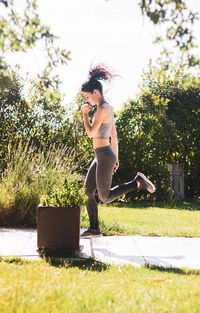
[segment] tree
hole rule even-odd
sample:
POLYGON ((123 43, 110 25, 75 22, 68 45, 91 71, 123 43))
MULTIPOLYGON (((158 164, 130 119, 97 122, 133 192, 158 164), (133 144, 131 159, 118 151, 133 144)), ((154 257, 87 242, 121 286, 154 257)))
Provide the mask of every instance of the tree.
POLYGON ((9 88, 3 88, 0 93, 0 113, 1 117, 0 132, 1 136, 0 137, 0 145, 1 149, 0 149, 1 171, 5 166, 6 162, 6 158, 8 146, 9 141, 15 141, 17 137, 20 138, 22 134, 26 135, 27 128, 31 128, 33 121, 31 118, 31 109, 27 102, 23 99, 22 94, 22 87, 19 81, 14 72, 13 71, 9 77, 9 88))
POLYGON ((93 152, 92 141, 88 139, 85 131, 80 107, 85 101, 82 95, 78 94, 73 106, 64 107, 61 94, 55 90, 47 90, 41 83, 30 80, 26 77, 26 82, 29 86, 29 92, 24 95, 24 86, 22 78, 18 75, 17 71, 11 71, 9 77, 10 83, 8 88, 4 88, 0 90, 0 115, 1 119, 0 130, 0 162, 1 172, 5 169, 7 162, 7 158, 9 146, 14 146, 19 140, 27 142, 28 138, 31 144, 38 148, 46 151, 52 146, 56 147, 65 146, 74 158, 73 163, 78 166, 76 170, 85 175, 91 161, 94 156, 93 152))
MULTIPOLYGON (((80 109, 83 104, 85 103, 85 99, 81 93, 78 93, 78 94, 75 101, 74 107, 76 108, 72 113, 71 137, 71 141, 70 146, 74 148, 75 156, 74 162, 78 165, 78 172, 85 175, 87 172, 88 168, 94 157, 93 143, 91 139, 89 139, 86 133, 84 126, 83 120, 82 113, 80 109)), ((94 107, 93 110, 89 113, 90 115, 91 120, 95 111, 94 107)))
POLYGON ((1 133, 0 140, 0 145, 1 149, 0 156, 1 171, 5 168, 8 145, 9 142, 15 143, 19 138, 31 138, 37 146, 47 145, 47 147, 52 144, 58 145, 69 130, 69 122, 65 126, 65 134, 60 132, 63 131, 63 123, 67 121, 66 113, 61 103, 61 95, 58 90, 59 80, 58 76, 53 76, 52 69, 61 64, 66 64, 69 59, 70 53, 65 50, 55 46, 55 41, 57 37, 52 33, 49 27, 42 25, 37 12, 37 0, 25 0, 23 9, 19 7, 15 0, 0 0, 0 106, 1 122, 0 129, 1 133), (44 44, 47 63, 42 73, 38 73, 38 79, 31 82, 27 76, 25 84, 30 88, 28 95, 24 97, 24 91, 21 76, 20 78, 16 71, 10 69, 6 62, 6 53, 11 52, 26 51, 35 47, 40 41, 44 44))
POLYGON ((184 166, 185 188, 186 197, 194 197, 198 198, 200 194, 200 180, 199 176, 200 168, 199 156, 200 146, 200 87, 185 87, 183 79, 184 75, 181 70, 176 68, 169 73, 160 71, 160 69, 150 66, 149 71, 144 73, 143 84, 140 92, 136 100, 131 100, 124 104, 117 121, 120 153, 120 161, 119 176, 125 180, 130 179, 130 172, 143 171, 155 182, 157 191, 155 196, 162 199, 168 194, 169 188, 169 173, 166 164, 175 162, 184 166))
POLYGON ((176 145, 173 150, 172 159, 178 163, 184 165, 185 187, 186 195, 190 197, 198 197, 200 193, 200 180, 199 176, 200 168, 199 156, 200 146, 200 85, 198 84, 193 87, 193 75, 192 80, 189 84, 189 76, 187 79, 187 84, 185 84, 185 76, 183 68, 176 68, 172 69, 168 72, 162 72, 155 67, 151 66, 149 71, 144 76, 143 91, 147 92, 151 92, 152 95, 156 97, 158 96, 168 100, 168 107, 166 111, 167 119, 173 123, 174 125, 178 140, 177 140, 176 145))
MULTIPOLYGON (((192 51, 193 48, 197 47, 196 44, 193 32, 193 26, 195 22, 199 20, 199 14, 191 10, 186 4, 186 0, 140 0, 139 3, 143 14, 147 16, 153 24, 158 25, 163 25, 166 27, 164 36, 158 36, 155 40, 156 44, 165 41, 165 44, 163 50, 164 58, 169 57, 173 52, 171 46, 167 48, 169 42, 174 44, 173 49, 175 51, 177 47, 179 51, 180 51, 184 62, 189 66, 193 66, 200 65, 200 59, 193 54, 192 51)), ((165 60, 164 64, 168 66, 170 60, 169 58, 167 63, 165 60)))
POLYGON ((39 42, 44 42, 45 50, 44 52, 48 61, 42 73, 38 73, 40 79, 46 87, 52 86, 57 87, 59 83, 59 79, 58 76, 50 76, 52 69, 60 64, 67 64, 67 62, 70 58, 70 52, 55 46, 55 41, 57 37, 52 33, 49 27, 42 25, 37 10, 37 0, 26 0, 25 4, 26 4, 23 12, 19 12, 14 0, 0 0, 0 12, 4 15, 0 15, 0 83, 5 85, 6 73, 7 66, 5 56, 7 51, 15 52, 22 51, 26 51, 34 47, 39 42))
POLYGON ((69 144, 69 138, 71 138, 71 122, 68 116, 68 113, 63 106, 61 94, 55 90, 48 90, 39 82, 30 81, 26 77, 26 83, 29 84, 30 89, 27 95, 25 97, 23 92, 24 86, 23 81, 15 71, 11 71, 9 78, 10 82, 9 87, 0 89, 0 115, 1 119, 0 130, 0 161, 1 171, 5 168, 7 161, 7 154, 10 142, 12 147, 20 138, 21 141, 29 139, 31 143, 38 148, 48 148, 53 145, 56 147, 60 146, 65 143, 69 144))
MULTIPOLYGON (((169 189, 169 174, 167 168, 167 163, 170 163, 178 140, 176 131, 173 122, 167 119, 166 112, 168 105, 168 101, 160 96, 154 96, 149 90, 141 93, 137 100, 129 100, 124 106, 120 112, 116 123, 117 127, 119 143, 119 149, 120 167, 116 179, 118 178, 119 182, 123 180, 126 181, 131 179, 130 175, 135 176, 137 171, 144 172, 155 183, 157 192, 153 197, 157 196, 157 199, 163 199, 168 195, 169 189)), ((127 197, 131 199, 135 199, 136 195, 129 194, 127 197)), ((144 195, 144 197, 148 197, 151 195, 144 195)))

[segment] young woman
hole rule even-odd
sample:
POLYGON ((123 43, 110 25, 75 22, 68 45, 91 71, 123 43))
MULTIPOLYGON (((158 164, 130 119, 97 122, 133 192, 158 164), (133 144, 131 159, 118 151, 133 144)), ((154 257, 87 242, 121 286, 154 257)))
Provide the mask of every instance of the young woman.
POLYGON ((89 138, 93 138, 93 145, 95 154, 95 158, 89 168, 86 178, 86 192, 88 199, 86 206, 90 222, 90 227, 80 236, 83 237, 88 238, 92 236, 101 236, 101 232, 99 227, 97 203, 95 199, 95 193, 97 189, 100 200, 106 203, 112 202, 121 196, 135 189, 145 189, 152 193, 156 190, 151 181, 148 180, 144 174, 138 172, 135 178, 129 182, 120 185, 115 187, 111 188, 112 176, 119 166, 118 153, 118 140, 113 111, 110 105, 105 101, 100 80, 109 80, 114 76, 100 64, 89 71, 89 79, 82 85, 81 90, 86 102, 81 108, 83 115, 84 124, 86 132, 89 138), (88 115, 93 106, 97 105, 97 110, 91 124, 88 115))

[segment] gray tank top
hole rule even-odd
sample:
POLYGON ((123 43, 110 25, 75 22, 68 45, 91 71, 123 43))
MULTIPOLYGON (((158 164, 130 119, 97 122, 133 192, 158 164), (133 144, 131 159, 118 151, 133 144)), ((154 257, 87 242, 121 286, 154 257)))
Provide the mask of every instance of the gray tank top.
MULTIPOLYGON (((109 138, 111 134, 112 127, 113 121, 113 115, 112 118, 110 122, 108 123, 102 123, 97 131, 93 137, 93 139, 109 139, 109 138)), ((105 101, 104 103, 106 103, 105 101)))

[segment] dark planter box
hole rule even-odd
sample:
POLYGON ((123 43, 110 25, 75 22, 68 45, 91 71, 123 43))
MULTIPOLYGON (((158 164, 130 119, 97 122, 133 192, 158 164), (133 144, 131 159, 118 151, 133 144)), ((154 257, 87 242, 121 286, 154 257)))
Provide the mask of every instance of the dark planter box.
POLYGON ((69 253, 80 248, 80 207, 50 207, 38 206, 37 224, 38 246, 38 251, 43 252, 48 252, 51 254, 65 253, 69 253))

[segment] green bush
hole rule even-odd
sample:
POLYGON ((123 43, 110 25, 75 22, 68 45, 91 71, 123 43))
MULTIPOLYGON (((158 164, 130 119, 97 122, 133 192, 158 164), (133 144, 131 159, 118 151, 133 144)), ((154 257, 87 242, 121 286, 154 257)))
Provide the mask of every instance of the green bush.
POLYGON ((43 195, 41 198, 41 204, 47 206, 53 206, 55 205, 61 207, 69 207, 67 206, 75 207, 80 206, 86 203, 87 197, 86 197, 84 185, 82 177, 78 174, 74 173, 75 174, 70 174, 66 177, 64 182, 61 188, 53 193, 49 195, 43 195))
MULTIPOLYGON (((143 92, 150 92, 155 97, 160 97, 168 101, 168 104, 166 114, 167 119, 173 124, 176 137, 176 139, 173 143, 173 148, 171 151, 171 159, 177 163, 181 164, 184 168, 185 189, 185 193, 188 198, 198 198, 200 195, 200 178, 199 174, 200 170, 199 154, 200 148, 200 85, 193 76, 187 75, 187 82, 185 72, 181 67, 174 69, 170 69, 170 72, 158 71, 157 67, 151 67, 149 73, 146 73, 144 79, 143 92)), ((166 131, 166 138, 170 140, 171 134, 166 131)))
POLYGON ((153 97, 149 92, 145 92, 137 101, 130 101, 125 104, 118 117, 117 124, 119 143, 119 151, 120 165, 116 179, 119 183, 124 181, 128 181, 134 178, 137 171, 143 172, 156 184, 156 194, 151 195, 144 192, 138 194, 132 193, 127 194, 126 198, 132 200, 136 197, 143 199, 149 198, 166 199, 169 195, 169 173, 167 169, 167 163, 170 163, 173 150, 173 142, 176 141, 176 133, 173 124, 166 117, 167 102, 159 97, 153 97))
POLYGON ((68 117, 68 113, 63 104, 62 97, 58 90, 50 90, 45 88, 39 83, 33 81, 27 76, 23 79, 18 73, 17 71, 9 71, 5 73, 11 82, 5 86, 0 86, 0 113, 1 117, 0 130, 0 166, 2 171, 6 168, 8 160, 8 147, 9 143, 15 144, 20 140, 24 140, 25 143, 29 137, 36 147, 48 149, 52 145, 60 146, 62 144, 73 147, 73 143, 71 141, 71 131, 72 123, 68 117), (24 86, 26 86, 26 91, 24 86))
MULTIPOLYGON (((169 173, 166 164, 175 162, 184 165, 185 183, 185 194, 189 197, 198 197, 200 194, 200 179, 199 175, 200 167, 199 157, 200 143, 200 100, 200 88, 186 87, 185 88, 181 73, 177 70, 171 70, 170 74, 156 71, 156 68, 151 67, 149 72, 145 73, 142 88, 136 100, 129 100, 118 114, 117 127, 119 142, 119 149, 120 165, 118 173, 114 179, 118 182, 130 180, 135 174, 138 171, 144 172, 156 185, 156 193, 152 196, 143 193, 142 198, 151 197, 161 199, 165 199, 170 196, 170 188, 169 173)), ((135 198, 135 194, 127 194, 126 198, 131 199, 135 198)))
POLYGON ((9 148, 8 162, 6 170, 3 172, 0 183, 0 223, 3 225, 18 225, 28 226, 36 224, 36 214, 38 205, 39 205, 41 196, 45 195, 49 196, 56 191, 62 190, 64 180, 69 174, 72 175, 73 169, 72 161, 74 157, 68 153, 65 147, 61 147, 57 149, 53 148, 46 150, 42 150, 35 147, 28 141, 25 146, 20 140, 19 144, 9 148))
MULTIPOLYGON (((89 167, 89 166, 94 158, 93 141, 92 139, 88 138, 86 131, 84 126, 82 113, 80 109, 81 107, 85 102, 85 100, 81 93, 78 93, 76 100, 74 105, 75 109, 72 113, 71 137, 70 139, 71 139, 70 145, 72 145, 74 149, 75 155, 74 162, 79 164, 79 167, 77 168, 78 172, 84 175, 86 174, 89 167)), ((90 119, 92 120, 93 115, 95 111, 95 107, 90 113, 90 119)))

